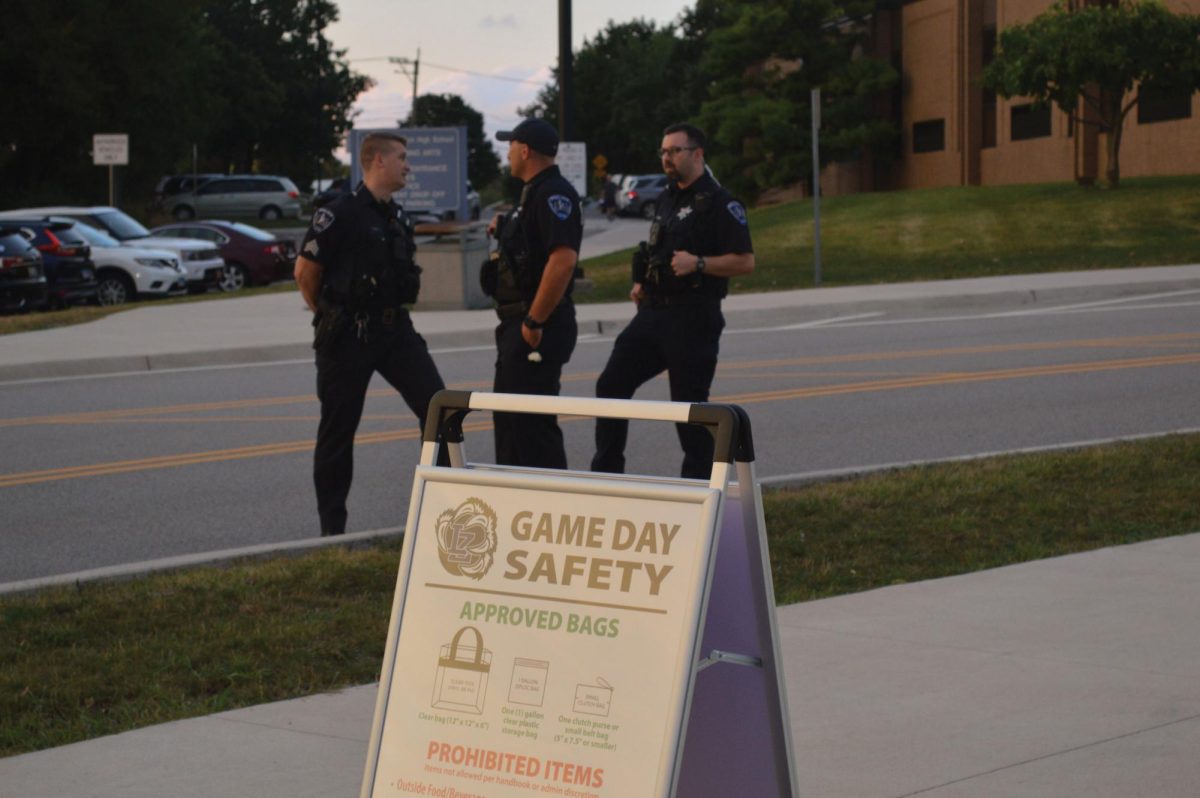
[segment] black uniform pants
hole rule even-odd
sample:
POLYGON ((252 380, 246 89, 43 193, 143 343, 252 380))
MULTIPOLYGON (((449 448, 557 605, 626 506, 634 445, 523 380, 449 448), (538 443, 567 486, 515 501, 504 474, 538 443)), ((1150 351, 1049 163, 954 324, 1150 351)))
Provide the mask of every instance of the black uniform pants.
MULTIPOLYGON (((618 335, 611 355, 597 382, 596 395, 601 398, 631 398, 639 387, 665 370, 668 374, 671 401, 704 402, 708 400, 719 352, 719 341, 724 322, 719 299, 693 296, 676 304, 654 306, 644 299, 631 323, 618 335)), ((591 471, 623 473, 625 466, 624 452, 628 434, 628 421, 619 419, 597 419, 595 431, 596 452, 591 463, 591 471)), ((684 454, 681 470, 682 477, 704 479, 710 478, 714 445, 710 433, 702 427, 677 423, 677 432, 684 454)))
POLYGON ((342 534, 347 517, 346 501, 352 481, 354 436, 359 425, 370 380, 376 370, 397 390, 423 425, 431 397, 444 386, 423 338, 416 332, 407 311, 399 311, 391 326, 371 325, 366 343, 359 340, 352 324, 316 351, 317 393, 322 406, 314 458, 314 480, 322 534, 342 534))
MULTIPOLYGON (((573 303, 565 298, 546 321, 538 351, 541 361, 530 361, 529 356, 532 351, 521 335, 522 317, 516 316, 502 321, 496 329, 497 356, 493 389, 496 393, 515 393, 558 396, 560 392, 560 380, 563 366, 570 358, 576 343, 577 328, 573 303)), ((563 436, 556 416, 496 412, 494 418, 495 457, 498 464, 563 469, 567 467, 563 436)))

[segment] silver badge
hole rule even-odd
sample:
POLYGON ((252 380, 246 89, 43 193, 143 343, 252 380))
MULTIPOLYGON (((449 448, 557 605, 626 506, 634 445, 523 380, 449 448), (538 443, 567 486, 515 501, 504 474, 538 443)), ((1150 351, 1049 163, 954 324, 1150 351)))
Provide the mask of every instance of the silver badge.
POLYGON ((312 229, 318 234, 324 232, 333 222, 335 218, 334 214, 329 210, 325 208, 321 208, 316 211, 312 219, 312 229))
POLYGON ((678 211, 677 215, 677 219, 682 220, 686 218, 693 210, 691 206, 685 206, 678 211))

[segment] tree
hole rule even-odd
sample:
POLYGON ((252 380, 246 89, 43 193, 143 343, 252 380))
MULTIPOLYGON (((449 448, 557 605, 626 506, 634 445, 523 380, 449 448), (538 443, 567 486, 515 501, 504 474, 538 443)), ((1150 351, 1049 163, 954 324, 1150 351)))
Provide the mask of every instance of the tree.
MULTIPOLYGON (((621 23, 611 22, 591 40, 586 39, 574 59, 577 136, 588 143, 589 152, 604 154, 612 172, 633 173, 656 171, 661 168, 656 153, 663 128, 672 123, 687 120, 699 108, 699 97, 690 92, 691 82, 686 78, 694 69, 694 61, 687 60, 683 43, 674 26, 659 27, 652 21, 638 20, 621 23)), ((535 103, 517 110, 518 115, 542 118, 558 127, 558 82, 556 69, 554 80, 541 89, 535 103)))
POLYGON ((1124 122, 1145 91, 1189 95, 1200 88, 1200 16, 1173 13, 1159 3, 1150 1, 1072 8, 1060 3, 1027 24, 1010 26, 1000 33, 996 58, 983 72, 982 83, 1004 97, 1028 96, 1037 104, 1053 103, 1079 123, 1097 125, 1106 136, 1106 181, 1111 188, 1120 185, 1119 155, 1124 122))
POLYGON ((875 0, 851 0, 842 4, 827 0, 738 0, 734 2, 698 0, 695 10, 685 19, 685 30, 704 43, 697 83, 708 88, 698 120, 711 139, 709 159, 715 172, 736 191, 750 199, 766 188, 792 184, 811 175, 811 88, 821 87, 822 115, 821 156, 828 162, 854 157, 869 147, 885 153, 897 134, 893 124, 877 112, 878 100, 899 80, 895 69, 878 59, 855 53, 867 42, 870 32, 867 22, 876 9, 875 0))
POLYGON ((0 31, 0 74, 3 78, 6 113, 0 127, 0 201, 5 206, 77 202, 87 204, 107 201, 107 170, 93 165, 91 147, 94 133, 128 133, 130 140, 130 164, 116 169, 118 196, 148 195, 164 168, 173 160, 180 142, 190 143, 204 133, 212 109, 206 98, 206 75, 217 59, 198 21, 200 0, 164 3, 153 0, 131 0, 119 3, 79 0, 75 2, 21 2, 6 4, 0 31))
POLYGON ((468 175, 476 187, 488 185, 500 175, 500 164, 494 149, 486 139, 482 114, 465 102, 461 96, 452 94, 426 94, 417 97, 409 116, 403 124, 411 126, 464 126, 467 131, 468 163, 468 175))
POLYGON ((338 18, 337 6, 330 0, 206 0, 205 20, 221 53, 220 67, 212 79, 222 107, 206 150, 225 160, 216 171, 257 171, 290 175, 304 182, 319 175, 322 164, 341 141, 352 123, 352 104, 371 84, 370 78, 353 72, 344 61, 345 51, 334 49, 323 31, 338 18))

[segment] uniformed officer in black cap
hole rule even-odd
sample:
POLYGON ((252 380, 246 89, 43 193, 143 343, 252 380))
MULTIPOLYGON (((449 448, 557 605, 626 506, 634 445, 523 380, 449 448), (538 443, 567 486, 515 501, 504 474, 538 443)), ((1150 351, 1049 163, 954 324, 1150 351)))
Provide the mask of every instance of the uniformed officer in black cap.
MULTIPOLYGON (((518 203, 510 213, 494 218, 488 231, 498 239, 498 249, 481 274, 484 290, 493 297, 500 321, 495 333, 498 351, 493 388, 495 392, 558 395, 562 369, 574 350, 577 333, 574 304, 570 298, 582 235, 580 198, 555 164, 559 140, 553 127, 541 119, 526 119, 510 131, 498 132, 497 139, 509 142, 508 157, 511 174, 525 182, 518 203)), ((554 416, 494 413, 496 459, 499 464, 566 469, 567 465, 562 433, 554 416)))
POLYGON ((409 169, 405 138, 388 131, 365 135, 360 147, 363 181, 353 193, 343 195, 315 213, 295 264, 295 277, 305 302, 314 312, 317 388, 321 412, 314 458, 314 478, 322 536, 343 534, 347 517, 346 502, 353 474, 353 444, 371 378, 377 370, 400 394, 422 423, 432 395, 445 386, 421 336, 416 332, 405 306, 417 302, 420 268, 415 264, 412 225, 391 194, 405 186, 409 169))
MULTIPOLYGON (((671 185, 658 202, 648 241, 642 243, 634 257, 631 297, 638 307, 635 317, 617 337, 612 353, 597 383, 597 397, 629 399, 640 385, 667 370, 672 401, 707 402, 718 356, 719 340, 725 323, 719 304, 728 291, 728 278, 752 272, 755 262, 744 206, 721 187, 706 169, 704 155, 705 135, 691 124, 674 124, 665 129, 660 150, 661 163, 671 185)), ((628 421, 613 419, 598 419, 595 432, 596 451, 591 464, 592 471, 624 472, 628 421)), ((680 423, 676 428, 684 453, 681 473, 683 477, 707 479, 711 472, 713 441, 708 430, 680 423)))

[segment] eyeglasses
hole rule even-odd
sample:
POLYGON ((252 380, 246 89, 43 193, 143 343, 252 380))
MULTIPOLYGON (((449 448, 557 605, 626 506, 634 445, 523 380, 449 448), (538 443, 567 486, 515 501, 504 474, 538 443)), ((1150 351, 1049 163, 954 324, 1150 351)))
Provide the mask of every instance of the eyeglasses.
POLYGON ((674 157, 681 152, 686 151, 692 151, 698 149, 698 147, 688 146, 671 146, 673 147, 663 148, 658 151, 660 158, 674 157))

